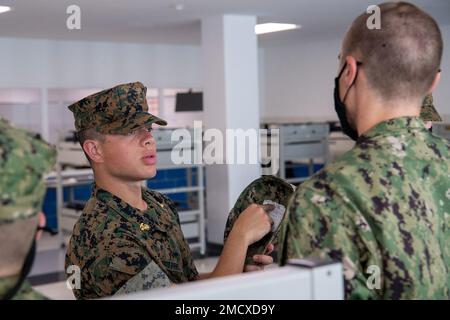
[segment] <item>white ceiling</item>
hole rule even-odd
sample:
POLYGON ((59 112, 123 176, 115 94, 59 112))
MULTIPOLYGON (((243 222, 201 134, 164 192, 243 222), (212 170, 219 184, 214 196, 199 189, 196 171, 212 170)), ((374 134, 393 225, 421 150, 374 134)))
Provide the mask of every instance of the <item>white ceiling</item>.
MULTIPOLYGON (((14 11, 0 15, 0 37, 16 37, 75 40, 164 43, 189 44, 201 44, 201 19, 208 16, 226 14, 235 14, 254 15, 258 17, 258 22, 280 22, 302 24, 302 29, 258 36, 261 46, 281 45, 308 39, 321 39, 341 37, 352 20, 370 5, 377 2, 364 0, 0 0, 0 5, 11 5, 14 11), (81 7, 81 30, 67 30, 66 25, 66 7, 75 3, 81 7), (182 11, 174 10, 173 5, 183 3, 185 7, 182 11)), ((425 9, 442 25, 450 25, 450 0, 411 0, 416 4, 425 9)))

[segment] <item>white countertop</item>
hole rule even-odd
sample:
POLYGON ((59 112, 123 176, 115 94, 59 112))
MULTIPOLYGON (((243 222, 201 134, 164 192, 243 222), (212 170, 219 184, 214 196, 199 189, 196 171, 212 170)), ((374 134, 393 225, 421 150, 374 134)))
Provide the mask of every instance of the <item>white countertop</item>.
POLYGON ((68 289, 66 285, 66 281, 59 281, 61 282, 56 282, 54 283, 36 286, 33 287, 35 290, 41 293, 45 296, 52 300, 75 300, 75 298, 72 292, 72 290, 68 289))

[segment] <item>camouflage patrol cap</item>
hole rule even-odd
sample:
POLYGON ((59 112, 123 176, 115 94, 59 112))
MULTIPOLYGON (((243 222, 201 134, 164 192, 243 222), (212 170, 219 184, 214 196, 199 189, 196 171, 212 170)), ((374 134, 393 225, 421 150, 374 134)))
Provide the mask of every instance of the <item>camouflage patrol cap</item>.
POLYGON ((0 205, 0 225, 6 223, 11 223, 19 219, 23 219, 31 217, 37 214, 41 209, 45 191, 44 174, 50 171, 55 162, 56 156, 56 149, 34 135, 22 129, 13 127, 9 122, 4 119, 0 118, 0 205))
MULTIPOLYGON (((234 206, 230 211, 226 225, 224 235, 224 243, 225 243, 235 222, 241 213, 250 205, 254 203, 262 205, 264 201, 269 200, 279 204, 287 208, 288 202, 293 194, 294 190, 293 186, 278 177, 268 175, 264 175, 248 185, 240 195, 234 206)), ((260 240, 252 244, 247 251, 246 264, 254 264, 253 257, 256 254, 262 254, 269 243, 276 242, 276 238, 277 232, 270 232, 260 240)))
POLYGON ((434 107, 433 100, 433 98, 431 94, 430 94, 425 97, 425 98, 422 104, 420 116, 424 121, 442 121, 441 117, 440 116, 434 107))
POLYGON ((97 131, 104 134, 127 134, 140 127, 155 123, 161 125, 167 125, 167 122, 149 113, 146 97, 147 88, 141 82, 134 82, 116 86, 91 95, 67 107, 74 113, 76 131, 78 132, 93 128, 97 131))

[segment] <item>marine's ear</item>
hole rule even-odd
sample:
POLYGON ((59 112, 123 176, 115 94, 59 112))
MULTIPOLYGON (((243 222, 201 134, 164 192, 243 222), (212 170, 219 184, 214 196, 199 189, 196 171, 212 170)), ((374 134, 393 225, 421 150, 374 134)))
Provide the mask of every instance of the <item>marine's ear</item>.
POLYGON ((86 154, 93 163, 100 163, 104 162, 102 147, 100 141, 88 139, 83 142, 83 149, 86 154))

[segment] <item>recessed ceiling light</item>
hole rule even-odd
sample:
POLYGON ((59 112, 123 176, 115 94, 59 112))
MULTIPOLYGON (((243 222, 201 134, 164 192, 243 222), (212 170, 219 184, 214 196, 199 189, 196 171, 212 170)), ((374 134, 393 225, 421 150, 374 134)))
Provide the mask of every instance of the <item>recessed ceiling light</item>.
POLYGON ((173 4, 172 7, 174 9, 178 11, 180 11, 184 9, 185 7, 186 6, 182 3, 175 3, 177 4, 173 4))
POLYGON ((276 23, 262 23, 264 24, 259 24, 255 25, 255 33, 259 35, 260 34, 283 31, 297 29, 301 28, 301 26, 299 25, 294 24, 276 23))
POLYGON ((0 6, 0 14, 3 13, 7 12, 11 10, 11 7, 7 6, 0 6))

